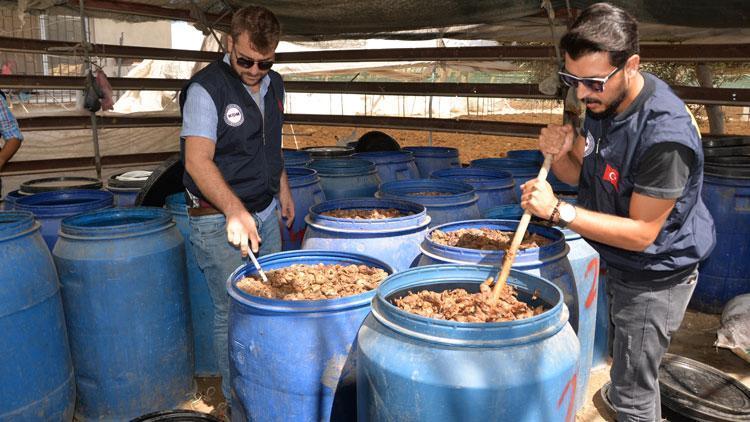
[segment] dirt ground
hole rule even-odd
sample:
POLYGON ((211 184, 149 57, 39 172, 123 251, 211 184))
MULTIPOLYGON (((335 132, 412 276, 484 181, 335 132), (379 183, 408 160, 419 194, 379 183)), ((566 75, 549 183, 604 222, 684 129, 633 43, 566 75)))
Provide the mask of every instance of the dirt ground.
MULTIPOLYGON (((669 349, 669 353, 680 355, 714 367, 742 382, 745 386, 750 387, 750 364, 728 350, 714 347, 713 344, 716 339, 716 331, 720 325, 720 316, 701 313, 688 310, 680 328, 675 334, 669 349)), ((576 422, 612 421, 616 420, 608 412, 604 403, 599 396, 599 390, 609 379, 609 366, 592 370, 590 377, 586 403, 576 416, 576 422)))
MULTIPOLYGON (((713 343, 716 338, 716 331, 719 326, 720 319, 719 315, 710 315, 692 311, 687 311, 681 327, 674 336, 669 352, 695 360, 714 367, 737 379, 750 388, 750 363, 743 360, 728 350, 714 347, 713 343)), ((614 421, 613 417, 607 412, 605 405, 599 397, 599 390, 609 379, 609 366, 592 370, 590 378, 586 402, 576 416, 576 422, 587 422, 614 421)), ((190 409, 209 413, 222 410, 224 402, 220 389, 219 378, 196 378, 198 390, 194 398, 182 404, 181 408, 190 409)))

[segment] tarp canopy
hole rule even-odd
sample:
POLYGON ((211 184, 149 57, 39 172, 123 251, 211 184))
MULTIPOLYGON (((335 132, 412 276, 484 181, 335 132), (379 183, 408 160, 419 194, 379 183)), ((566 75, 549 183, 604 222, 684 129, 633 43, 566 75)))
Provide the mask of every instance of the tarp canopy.
MULTIPOLYGON (((282 22, 284 40, 315 41, 338 39, 386 38, 407 40, 445 38, 472 39, 486 39, 504 42, 550 42, 550 33, 546 15, 541 8, 542 0, 256 0, 250 1, 228 0, 133 0, 128 2, 106 2, 111 4, 118 3, 120 7, 128 3, 191 11, 192 16, 199 18, 201 13, 219 15, 250 3, 264 5, 273 11, 282 22)), ((642 41, 694 42, 749 42, 750 33, 750 0, 610 0, 630 12, 642 23, 642 41)), ((19 13, 77 13, 77 3, 66 0, 4 0, 0 4, 17 6, 19 13)), ((143 20, 148 18, 130 13, 114 13, 92 12, 91 15, 126 20, 143 20)), ((583 9, 596 0, 569 0, 572 9, 583 9)), ((549 0, 555 10, 566 10, 566 0, 549 0)), ((560 18, 557 34, 564 32, 564 21, 560 18)))

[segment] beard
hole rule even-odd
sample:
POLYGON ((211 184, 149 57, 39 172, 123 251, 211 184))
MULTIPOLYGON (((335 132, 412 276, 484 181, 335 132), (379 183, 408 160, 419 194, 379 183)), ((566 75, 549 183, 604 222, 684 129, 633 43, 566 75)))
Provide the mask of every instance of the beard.
MULTIPOLYGON (((616 109, 621 105, 625 98, 627 94, 627 90, 623 88, 616 98, 608 105, 604 111, 596 113, 589 110, 587 110, 588 115, 592 118, 596 120, 601 120, 606 119, 612 117, 617 114, 616 109)), ((602 104, 602 102, 598 100, 586 98, 582 101, 586 104, 592 103, 593 104, 602 104)))

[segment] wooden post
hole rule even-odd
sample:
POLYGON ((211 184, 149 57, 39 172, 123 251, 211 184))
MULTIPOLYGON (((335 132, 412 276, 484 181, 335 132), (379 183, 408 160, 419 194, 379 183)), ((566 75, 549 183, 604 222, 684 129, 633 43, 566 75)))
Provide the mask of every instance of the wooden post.
MULTIPOLYGON (((707 114, 709 119, 709 133, 718 135, 725 133, 725 117, 722 107, 718 105, 706 105, 707 114)), ((701 87, 712 88, 713 86, 713 73, 710 67, 704 63, 699 63, 696 67, 696 72, 697 78, 701 87)))

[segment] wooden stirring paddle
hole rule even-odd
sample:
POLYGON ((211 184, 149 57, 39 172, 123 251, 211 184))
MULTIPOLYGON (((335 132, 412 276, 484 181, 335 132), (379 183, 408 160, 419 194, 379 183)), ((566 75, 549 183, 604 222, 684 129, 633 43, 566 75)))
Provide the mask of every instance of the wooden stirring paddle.
MULTIPOLYGON (((514 261, 520 245, 526 232, 528 225, 532 216, 528 210, 525 210, 514 235, 511 245, 504 257, 501 270, 496 277, 492 293, 492 298, 493 302, 498 300, 505 285, 512 265, 514 261)), ((541 181, 546 181, 551 165, 552 159, 550 155, 545 154, 543 163, 538 175, 537 179, 541 181)))

